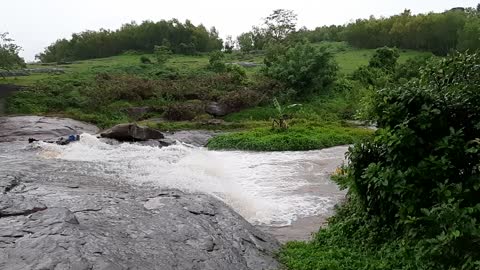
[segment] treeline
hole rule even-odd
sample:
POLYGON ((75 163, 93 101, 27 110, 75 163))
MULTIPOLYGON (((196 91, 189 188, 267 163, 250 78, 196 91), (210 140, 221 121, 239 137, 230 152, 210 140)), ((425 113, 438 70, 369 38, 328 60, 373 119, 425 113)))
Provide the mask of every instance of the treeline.
POLYGON ((125 24, 119 29, 115 31, 102 29, 99 31, 89 31, 73 34, 71 39, 60 39, 46 48, 45 51, 35 57, 42 62, 55 62, 79 60, 113 56, 130 50, 144 52, 152 52, 155 45, 161 45, 166 46, 175 53, 192 55, 201 52, 208 52, 221 49, 223 45, 223 41, 219 37, 217 30, 213 27, 209 30, 205 28, 202 24, 195 26, 189 21, 182 23, 175 19, 167 21, 163 20, 158 22, 148 21, 138 24, 134 22, 125 24))
POLYGON ((410 10, 406 10, 402 13, 388 18, 376 18, 372 16, 368 19, 359 19, 354 22, 340 26, 329 26, 319 27, 312 31, 304 29, 297 32, 295 36, 298 38, 308 38, 311 42, 328 41, 346 41, 355 47, 366 48, 376 48, 386 46, 407 49, 430 51, 439 55, 444 55, 453 50, 475 50, 480 48, 480 4, 477 9, 471 8, 457 8, 441 13, 433 13, 413 15, 410 10))

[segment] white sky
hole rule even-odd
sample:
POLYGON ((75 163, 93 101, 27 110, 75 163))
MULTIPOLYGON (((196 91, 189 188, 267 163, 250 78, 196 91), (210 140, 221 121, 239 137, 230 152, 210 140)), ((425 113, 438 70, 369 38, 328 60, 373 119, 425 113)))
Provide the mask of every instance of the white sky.
POLYGON ((87 30, 96 30, 100 28, 117 29, 124 23, 134 20, 138 22, 149 19, 155 21, 166 19, 176 18, 182 21, 189 19, 195 24, 203 23, 207 27, 215 26, 219 31, 222 37, 229 35, 236 37, 240 33, 250 30, 251 26, 259 24, 262 18, 270 14, 272 10, 281 8, 294 10, 299 16, 298 25, 310 28, 327 24, 342 24, 358 18, 366 18, 371 15, 380 16, 387 16, 400 13, 406 8, 411 9, 413 13, 422 13, 432 11, 442 11, 455 7, 475 7, 480 0, 327 0, 242 0, 238 1, 212 0, 175 0, 171 1, 151 0, 45 0, 13 0, 0 3, 0 32, 9 32, 11 37, 24 49, 21 54, 27 60, 34 60, 34 55, 42 51, 47 46, 59 38, 69 37, 73 33, 87 30))

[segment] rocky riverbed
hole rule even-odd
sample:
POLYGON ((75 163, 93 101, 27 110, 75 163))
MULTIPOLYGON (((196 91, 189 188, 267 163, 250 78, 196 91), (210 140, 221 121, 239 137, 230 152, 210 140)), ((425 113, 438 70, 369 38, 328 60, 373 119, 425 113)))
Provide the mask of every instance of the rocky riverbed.
POLYGON ((149 142, 116 144, 88 135, 100 132, 94 126, 68 119, 29 116, 0 118, 0 269, 277 269, 279 265, 274 256, 280 245, 278 241, 308 239, 330 212, 334 204, 345 196, 327 177, 342 162, 345 146, 318 151, 283 153, 215 152, 194 146, 201 146, 214 134, 199 132, 184 132, 177 134, 166 134, 162 140, 168 139, 169 144, 177 140, 190 140, 188 145, 177 144, 159 149, 164 145, 143 146, 149 142), (39 142, 27 145, 28 138, 47 139, 83 132, 82 141, 63 146, 39 142))
POLYGON ((124 181, 115 181, 90 176, 88 170, 76 170, 74 162, 47 159, 37 156, 35 148, 25 148, 25 138, 33 136, 39 138, 97 131, 95 127, 71 120, 36 117, 0 118, 0 139, 5 142, 0 144, 0 269, 277 269, 279 265, 272 255, 280 246, 273 237, 258 230, 223 202, 209 195, 183 192, 178 190, 133 186, 124 181))

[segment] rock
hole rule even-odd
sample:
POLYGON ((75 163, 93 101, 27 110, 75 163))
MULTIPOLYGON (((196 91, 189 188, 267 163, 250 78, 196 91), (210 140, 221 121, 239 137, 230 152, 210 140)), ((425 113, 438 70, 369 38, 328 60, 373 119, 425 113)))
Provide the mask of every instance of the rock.
MULTIPOLYGON (((260 231, 245 220, 224 203, 208 195, 200 194, 187 194, 177 190, 163 190, 147 186, 139 186, 135 188, 93 178, 76 179, 81 188, 71 189, 63 181, 68 178, 59 177, 47 182, 32 181, 29 177, 36 177, 32 175, 22 179, 29 188, 22 194, 8 193, 2 202, 7 201, 10 209, 21 209, 17 215, 0 216, 0 269, 173 269, 229 269, 234 270, 279 269, 280 265, 274 257, 280 246, 273 237, 260 231), (41 210, 34 201, 41 198, 43 203, 41 210)), ((44 166, 36 171, 39 175, 52 169, 44 166)))
POLYGON ((101 137, 113 139, 120 141, 143 141, 163 139, 164 135, 158 130, 147 127, 141 127, 134 123, 130 123, 124 124, 117 125, 101 133, 101 137))
POLYGON ((49 140, 74 134, 88 133, 93 134, 98 132, 98 128, 93 125, 70 119, 53 117, 29 116, 18 116, 16 117, 0 117, 0 142, 5 142, 22 140, 26 141, 30 138, 34 138, 40 140, 49 140))
POLYGON ((225 106, 217 102, 210 102, 206 105, 205 110, 205 112, 216 117, 223 116, 227 115, 229 112, 228 108, 225 106))

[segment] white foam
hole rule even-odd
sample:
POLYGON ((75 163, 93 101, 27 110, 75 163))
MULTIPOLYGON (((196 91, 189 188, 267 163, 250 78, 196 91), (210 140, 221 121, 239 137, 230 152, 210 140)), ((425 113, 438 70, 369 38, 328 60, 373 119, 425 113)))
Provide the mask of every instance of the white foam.
POLYGON ((179 144, 161 148, 129 144, 109 145, 90 135, 82 134, 80 142, 70 144, 66 146, 60 146, 53 144, 40 143, 41 156, 80 162, 91 165, 89 174, 124 179, 138 185, 153 185, 169 188, 177 188, 187 192, 201 192, 213 195, 224 201, 252 223, 278 226, 287 225, 297 218, 325 213, 335 204, 338 199, 335 186, 326 180, 326 175, 342 162, 345 146, 318 151, 298 152, 274 152, 266 153, 209 151, 203 148, 189 147, 179 144), (333 194, 309 192, 311 187, 323 188, 334 191, 333 194))

